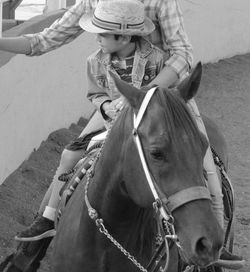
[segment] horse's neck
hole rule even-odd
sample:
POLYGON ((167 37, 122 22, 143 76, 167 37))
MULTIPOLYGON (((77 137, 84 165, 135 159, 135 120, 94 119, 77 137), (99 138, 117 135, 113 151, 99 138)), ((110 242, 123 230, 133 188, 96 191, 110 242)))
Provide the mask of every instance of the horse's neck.
MULTIPOLYGON (((123 190, 122 186, 123 176, 123 168, 121 155, 124 151, 121 143, 126 140, 126 132, 115 135, 111 140, 113 143, 113 149, 104 147, 104 152, 96 165, 95 173, 90 185, 89 192, 90 201, 97 210, 100 216, 104 220, 104 224, 108 225, 112 231, 112 235, 129 250, 138 256, 139 254, 143 259, 145 255, 147 258, 151 255, 152 237, 152 230, 149 226, 152 222, 152 211, 147 209, 143 209, 137 206, 128 196, 123 190), (113 150, 108 155, 107 150, 113 150)), ((112 143, 108 142, 109 146, 112 143)))
POLYGON ((104 209, 106 206, 110 210, 119 208, 120 205, 116 205, 119 203, 128 201, 122 193, 120 183, 122 181, 123 169, 122 154, 124 153, 123 148, 123 143, 126 142, 126 138, 128 133, 123 131, 124 130, 123 126, 121 122, 113 124, 115 126, 107 137, 106 141, 102 149, 101 153, 97 162, 94 169, 94 173, 89 190, 92 200, 100 209, 104 209))
MULTIPOLYGON (((152 245, 154 236, 153 231, 153 227, 150 227, 150 223, 152 226, 152 212, 147 209, 143 209, 138 207, 131 199, 125 196, 118 188, 107 189, 103 188, 101 197, 99 194, 98 208, 99 216, 104 220, 104 224, 110 232, 111 235, 128 251, 138 259, 147 263, 150 258, 152 254, 152 245)), ((115 246, 113 245, 113 246, 115 250, 115 246)))
MULTIPOLYGON (((101 159, 96 166, 95 173, 93 178, 89 187, 89 195, 90 201, 93 205, 100 213, 104 218, 109 221, 109 224, 124 224, 134 217, 133 213, 134 214, 138 208, 131 200, 122 190, 122 179, 123 179, 121 166, 119 166, 119 157, 116 153, 110 154, 112 160, 101 159)), ((118 151, 116 146, 116 150, 118 151)))

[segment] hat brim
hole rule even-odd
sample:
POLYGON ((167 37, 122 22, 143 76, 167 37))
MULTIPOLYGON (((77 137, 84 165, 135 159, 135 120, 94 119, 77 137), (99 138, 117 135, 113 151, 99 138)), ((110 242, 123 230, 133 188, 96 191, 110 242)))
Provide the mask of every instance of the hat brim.
POLYGON ((126 30, 111 30, 105 29, 95 26, 92 22, 94 11, 93 12, 86 14, 83 15, 79 21, 79 24, 82 29, 88 32, 97 34, 106 33, 112 34, 131 35, 142 36, 146 36, 153 32, 155 28, 155 26, 151 20, 147 17, 145 17, 144 24, 144 28, 141 30, 130 29, 126 30))

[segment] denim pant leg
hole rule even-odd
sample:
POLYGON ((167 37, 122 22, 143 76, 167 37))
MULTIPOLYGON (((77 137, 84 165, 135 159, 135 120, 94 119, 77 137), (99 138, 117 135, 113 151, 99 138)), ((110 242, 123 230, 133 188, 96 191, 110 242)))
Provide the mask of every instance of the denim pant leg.
MULTIPOLYGON (((224 227, 224 214, 223 197, 222 193, 221 182, 218 176, 216 167, 213 159, 212 152, 210 146, 209 146, 205 155, 203 165, 204 163, 204 169, 206 170, 208 178, 208 188, 210 192, 212 200, 212 206, 217 219, 219 223, 222 228, 224 227)), ((205 126, 201 117, 196 103, 194 99, 190 99, 187 104, 196 122, 199 129, 206 137, 208 139, 207 133, 205 127, 205 126)))

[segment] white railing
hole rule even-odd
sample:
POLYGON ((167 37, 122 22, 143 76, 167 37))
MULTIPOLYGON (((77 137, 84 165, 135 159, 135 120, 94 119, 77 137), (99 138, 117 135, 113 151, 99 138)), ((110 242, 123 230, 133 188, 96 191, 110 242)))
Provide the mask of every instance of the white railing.
POLYGON ((67 1, 65 0, 47 0, 47 11, 58 10, 56 9, 66 8, 67 1))
POLYGON ((4 2, 8 2, 10 0, 0 0, 0 37, 2 37, 2 23, 3 9, 3 4, 4 2))
MULTIPOLYGON (((58 10, 56 9, 66 8, 67 4, 67 1, 65 0, 48 0, 46 1, 47 3, 47 11, 58 10)), ((0 37, 2 37, 2 25, 3 9, 3 4, 4 2, 8 2, 10 0, 0 0, 0 37)))

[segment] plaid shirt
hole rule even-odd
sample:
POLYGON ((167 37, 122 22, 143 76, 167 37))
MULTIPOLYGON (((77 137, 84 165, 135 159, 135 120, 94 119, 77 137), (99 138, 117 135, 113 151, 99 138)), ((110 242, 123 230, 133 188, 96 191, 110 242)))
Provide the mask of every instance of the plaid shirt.
MULTIPOLYGON (((183 17, 179 6, 176 0, 140 0, 144 3, 146 15, 154 22, 156 29, 152 34, 147 37, 152 43, 165 51, 169 57, 165 63, 165 65, 170 66, 178 75, 180 79, 189 71, 192 64, 192 48, 185 33, 183 23, 183 17)), ((80 3, 73 6, 65 13, 63 17, 55 21, 50 27, 45 29, 41 33, 23 35, 30 40, 32 51, 30 56, 39 55, 48 52, 70 42, 80 35, 83 31, 80 27, 78 22, 82 15, 89 12, 96 7, 98 0, 82 0, 80 3)))

